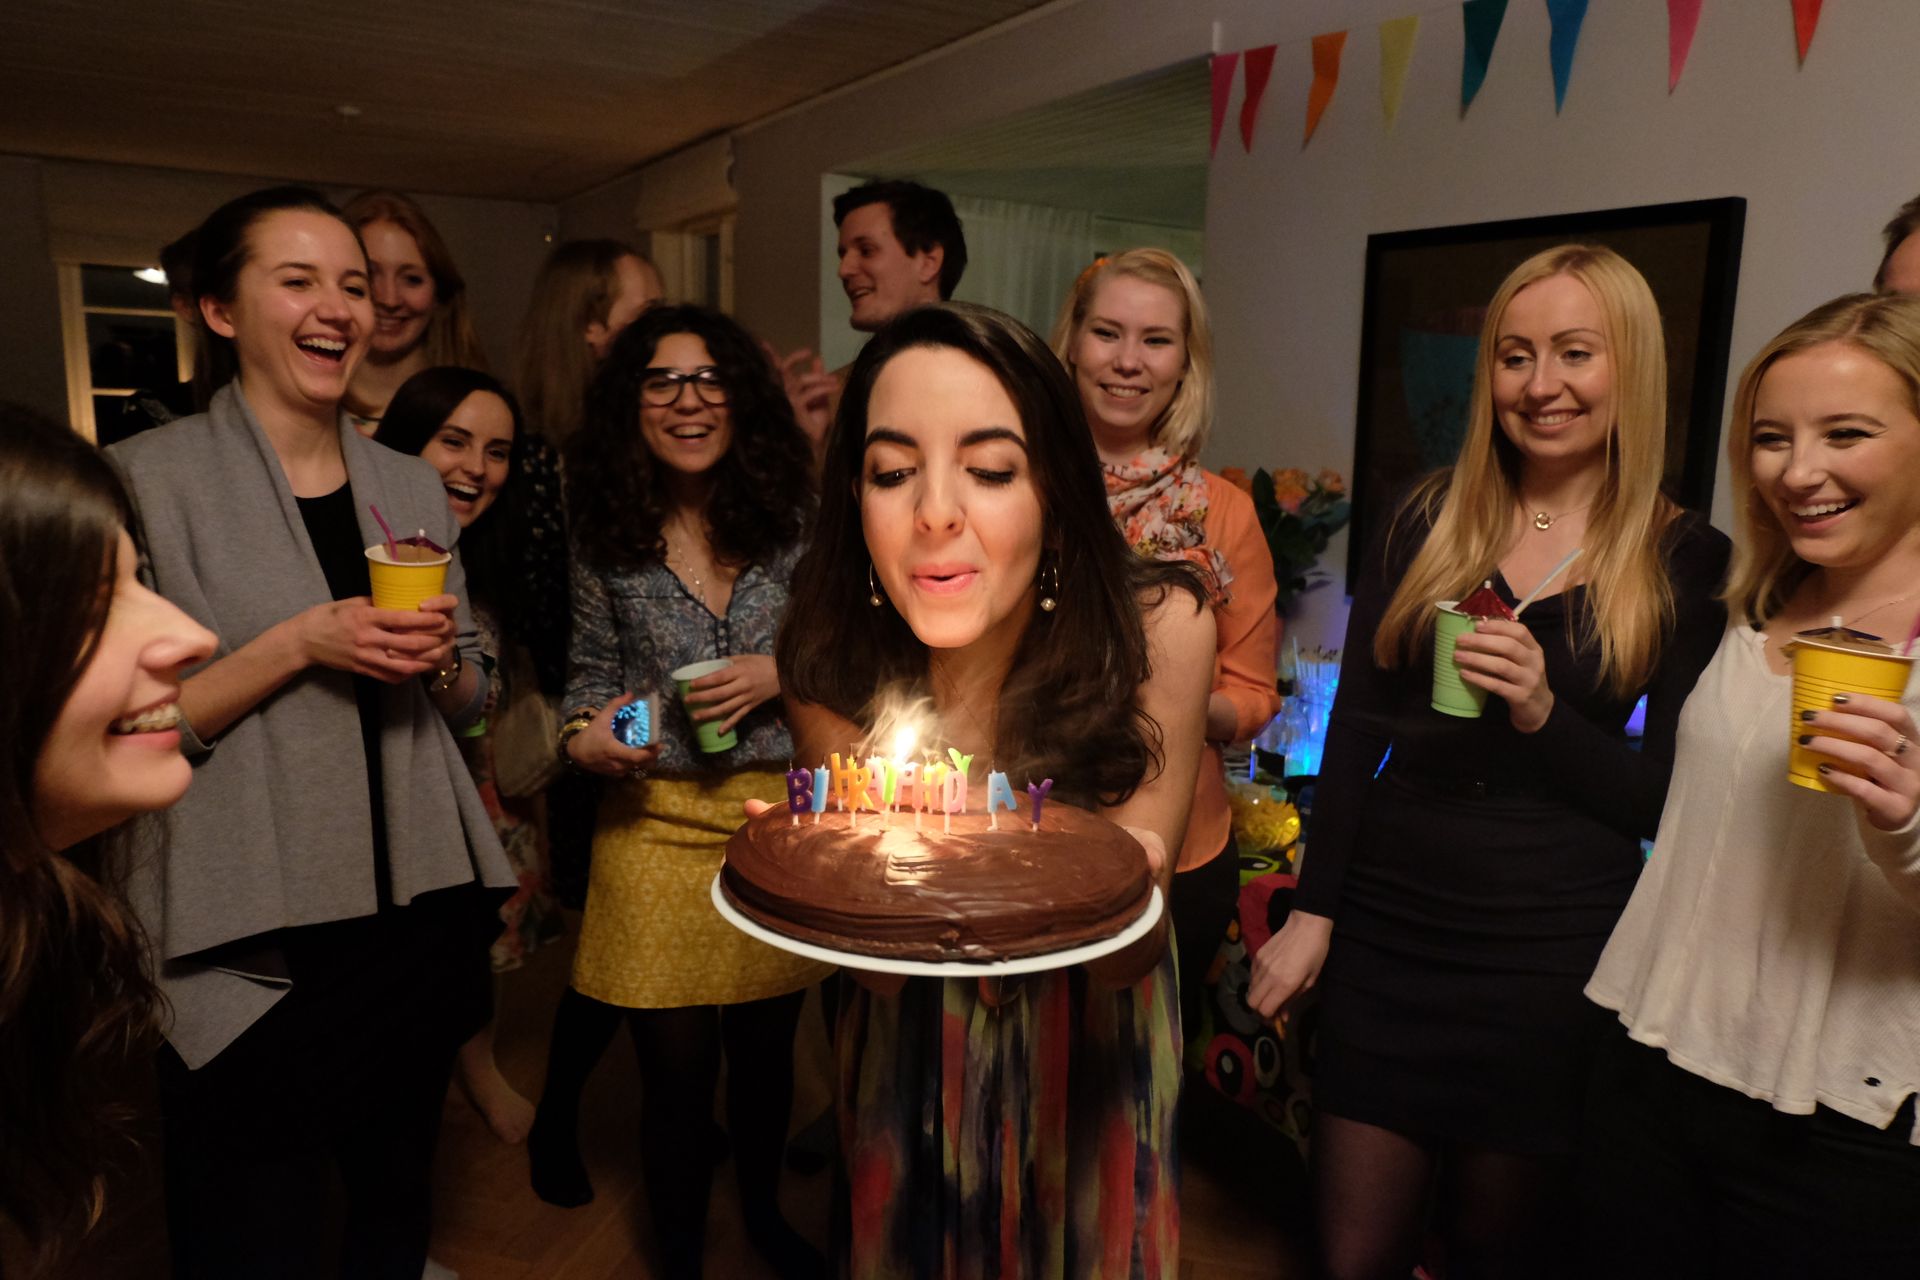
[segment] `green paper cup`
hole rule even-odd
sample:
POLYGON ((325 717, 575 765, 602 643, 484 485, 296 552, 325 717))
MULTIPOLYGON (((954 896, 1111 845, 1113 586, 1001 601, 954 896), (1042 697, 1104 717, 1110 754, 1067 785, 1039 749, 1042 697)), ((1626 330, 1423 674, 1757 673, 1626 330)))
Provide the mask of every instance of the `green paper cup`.
POLYGON ((416 611, 424 599, 443 594, 451 554, 434 552, 422 547, 399 545, 390 553, 385 544, 375 544, 364 549, 369 571, 372 602, 377 608, 416 611))
MULTIPOLYGON (((693 722, 699 749, 706 753, 715 753, 731 749, 737 745, 737 734, 731 730, 722 733, 719 729, 720 721, 693 722)), ((694 680, 725 669, 732 665, 728 659, 717 659, 687 665, 673 671, 670 676, 675 682, 685 708, 684 700, 694 680)), ((691 721, 692 708, 687 708, 691 721)))
POLYGON ((1847 769, 1830 758, 1798 744, 1798 737, 1810 733, 1850 740, 1830 730, 1816 730, 1800 721, 1801 712, 1834 710, 1834 694, 1864 694, 1892 701, 1902 698, 1916 658, 1885 652, 1865 652, 1825 641, 1795 639, 1785 647, 1792 660, 1792 692, 1790 720, 1789 782, 1816 791, 1832 791, 1819 773, 1819 764, 1832 763, 1835 768, 1847 769))
POLYGON ((1487 691, 1464 681, 1455 659, 1455 641, 1460 635, 1473 631, 1476 621, 1472 616, 1459 612, 1453 600, 1436 604, 1431 705, 1435 711, 1462 718, 1479 718, 1483 713, 1488 695, 1487 691))

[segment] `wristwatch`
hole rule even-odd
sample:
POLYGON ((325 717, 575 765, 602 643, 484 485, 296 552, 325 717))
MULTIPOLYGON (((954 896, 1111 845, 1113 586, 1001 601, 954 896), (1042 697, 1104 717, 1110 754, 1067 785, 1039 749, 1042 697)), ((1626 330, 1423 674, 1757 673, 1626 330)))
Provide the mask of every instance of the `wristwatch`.
POLYGON ((452 651, 452 661, 448 666, 439 670, 428 684, 431 692, 437 693, 450 689, 458 679, 463 669, 463 659, 457 645, 452 651))
POLYGON ((557 751, 562 762, 570 767, 578 767, 568 751, 568 745, 574 736, 583 731, 591 725, 594 713, 589 708, 578 711, 562 725, 557 736, 557 751))

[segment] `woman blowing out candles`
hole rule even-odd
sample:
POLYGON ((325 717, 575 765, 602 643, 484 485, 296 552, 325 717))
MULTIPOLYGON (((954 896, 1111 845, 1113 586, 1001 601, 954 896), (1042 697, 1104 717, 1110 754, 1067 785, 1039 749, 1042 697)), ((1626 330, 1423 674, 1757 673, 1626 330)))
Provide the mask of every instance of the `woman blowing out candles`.
POLYGON ((1727 554, 1726 539, 1661 496, 1667 400, 1660 315, 1640 273, 1607 248, 1563 245, 1522 262, 1496 291, 1482 332, 1466 439, 1454 468, 1428 479, 1395 516, 1383 545, 1372 546, 1355 597, 1306 861, 1291 918, 1257 955, 1249 1001, 1266 1014, 1320 977, 1323 986, 1312 1169, 1323 1266, 1334 1277, 1405 1277, 1417 1261, 1430 1202, 1440 1204, 1450 1275, 1539 1276, 1562 1243, 1584 1083, 1605 1022, 1579 992, 1641 869, 1640 841, 1659 820, 1680 707, 1724 626, 1715 595, 1727 554), (1437 602, 1462 599, 1489 579, 1507 610, 1576 548, 1584 554, 1518 621, 1487 617, 1456 642, 1459 682, 1488 694, 1483 715, 1442 714, 1432 655, 1437 602), (1643 693, 1649 701, 1644 744, 1635 752, 1623 728, 1643 693))
POLYGON ((488 693, 457 555, 446 565, 445 591, 406 611, 371 604, 368 549, 384 540, 372 510, 449 548, 459 532, 435 469, 360 437, 340 409, 372 324, 365 256, 351 227, 314 191, 277 187, 229 201, 199 228, 194 280, 207 335, 239 369, 203 414, 150 431, 115 448, 144 522, 156 589, 220 635, 216 657, 187 677, 178 702, 197 785, 173 814, 165 863, 145 863, 131 889, 154 946, 171 1015, 160 1063, 170 1234, 176 1276, 261 1276, 338 1252, 342 1274, 418 1277, 426 1259, 431 1159, 454 1052, 486 1019, 475 974, 497 926, 484 885, 511 886, 514 880, 449 730, 471 724, 488 693), (345 1189, 344 1241, 323 1242, 336 1174, 345 1189))
MULTIPOLYGON (((1212 663, 1212 620, 1191 570, 1134 557, 1107 516, 1092 441, 1071 384, 1040 340, 1006 316, 961 304, 913 310, 876 335, 855 363, 826 449, 817 537, 798 570, 778 652, 801 761, 822 759, 856 741, 881 694, 930 697, 940 719, 932 740, 976 761, 976 794, 986 794, 990 767, 1017 779, 1054 778, 1053 796, 1093 807, 1136 831, 1165 887, 1193 791, 1212 663)), ((965 1274, 1173 1277, 1179 1264, 1173 1117, 1179 1084, 1178 1014, 1164 924, 1129 949, 1079 968, 1051 971, 1007 985, 922 978, 855 992, 840 1014, 837 1045, 849 1214, 838 1227, 852 1277, 965 1274)))
POLYGON ((23 1232, 34 1267, 49 1267, 101 1215, 103 1173, 126 1140, 124 1107, 112 1090, 129 1078, 130 1051, 145 1047, 154 1033, 158 1001, 138 925, 114 891, 128 841, 127 818, 174 803, 188 787, 192 770, 179 751, 175 703, 182 670, 212 653, 214 636, 140 583, 131 506, 111 466, 70 430, 0 403, 0 635, 6 636, 7 659, 0 671, 0 966, 0 1212, 23 1232))
POLYGON ((1832 625, 1900 639, 1911 632, 1920 598, 1920 299, 1855 294, 1819 307, 1770 342, 1741 375, 1727 436, 1739 539, 1726 595, 1733 619, 1685 708, 1670 792, 1651 858, 1586 990, 1622 1023, 1601 1055, 1586 1134, 1583 1255, 1595 1277, 1915 1276, 1920 1274, 1920 1127, 1920 745, 1920 684, 1907 669, 1899 701, 1835 690, 1795 710, 1788 646, 1800 633, 1832 625), (1812 751, 1826 795, 1787 780, 1794 745, 1812 751))

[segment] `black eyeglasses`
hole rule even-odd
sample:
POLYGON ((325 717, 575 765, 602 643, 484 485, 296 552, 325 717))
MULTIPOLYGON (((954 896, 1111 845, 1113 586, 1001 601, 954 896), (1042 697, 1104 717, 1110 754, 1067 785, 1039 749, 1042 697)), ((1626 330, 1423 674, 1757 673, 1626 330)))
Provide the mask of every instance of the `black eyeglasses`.
POLYGON ((718 370, 709 366, 690 372, 664 368, 649 368, 642 372, 640 387, 642 402, 650 406, 666 407, 674 404, 680 399, 682 385, 691 385, 700 401, 710 406, 722 406, 728 402, 728 392, 718 370))

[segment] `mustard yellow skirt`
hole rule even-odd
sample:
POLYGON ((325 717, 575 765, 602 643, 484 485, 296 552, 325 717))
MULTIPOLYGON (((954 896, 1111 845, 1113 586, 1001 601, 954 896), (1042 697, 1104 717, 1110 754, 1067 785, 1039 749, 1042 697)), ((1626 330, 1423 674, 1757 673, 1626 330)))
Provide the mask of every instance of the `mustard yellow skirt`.
POLYGON ((726 840, 744 821, 745 799, 785 802, 784 778, 773 771, 748 771, 711 781, 658 778, 613 786, 603 798, 593 847, 589 889, 572 976, 573 987, 590 998, 627 1008, 663 1008, 747 1002, 804 989, 831 973, 833 968, 765 945, 728 924, 711 905, 711 885, 722 865, 726 840))

